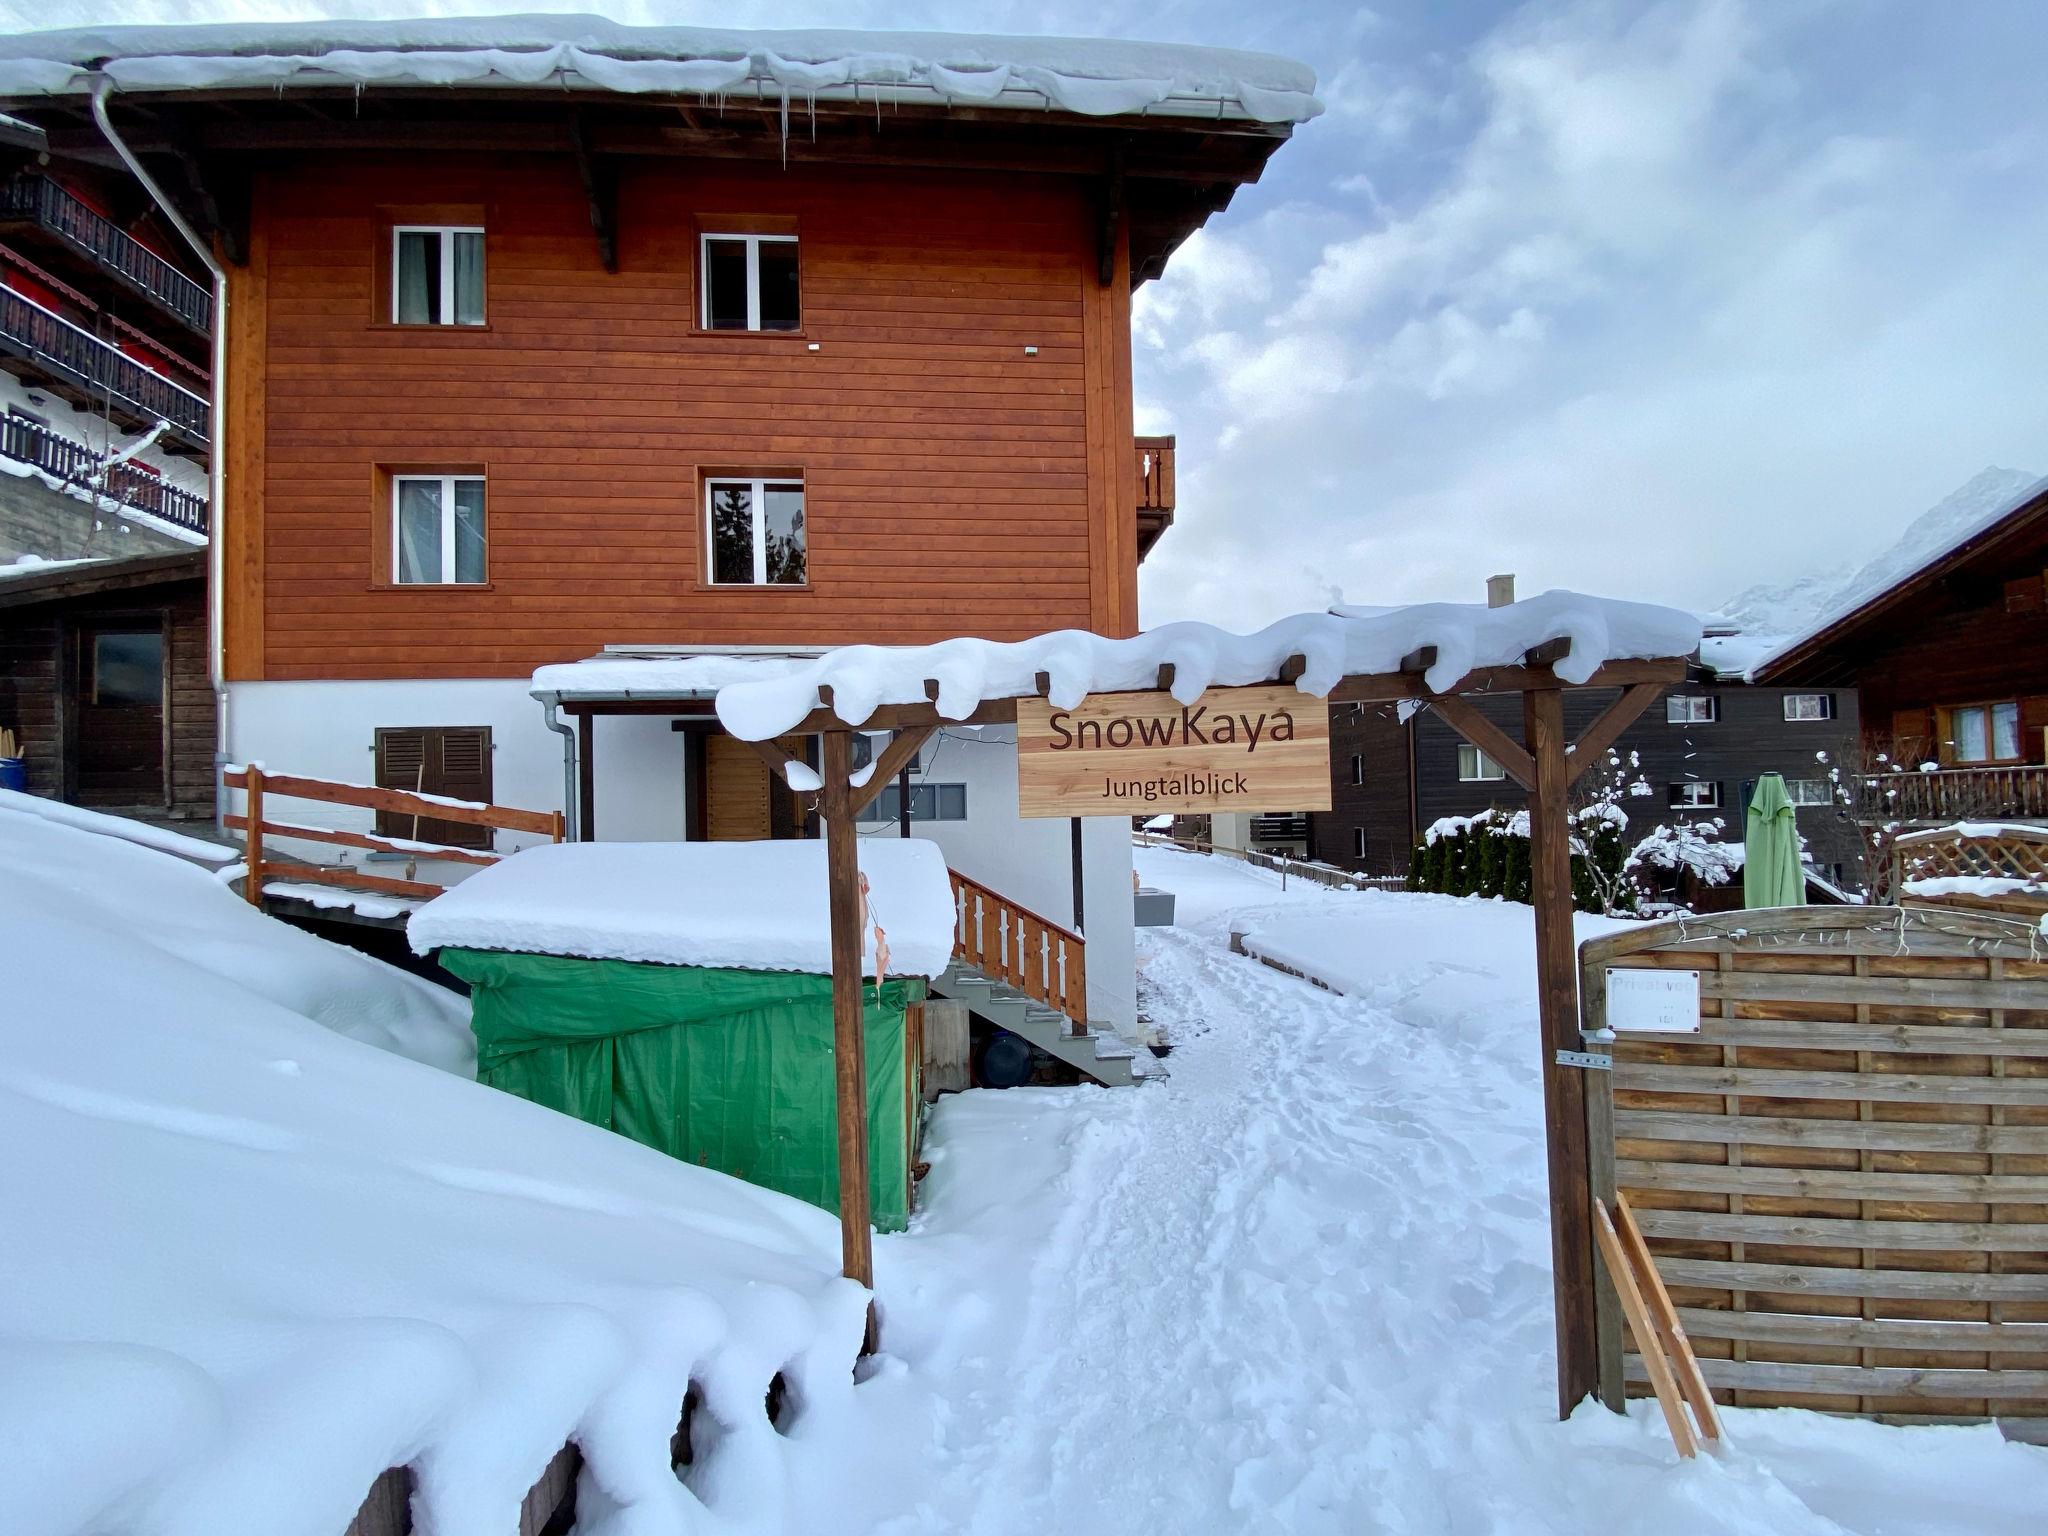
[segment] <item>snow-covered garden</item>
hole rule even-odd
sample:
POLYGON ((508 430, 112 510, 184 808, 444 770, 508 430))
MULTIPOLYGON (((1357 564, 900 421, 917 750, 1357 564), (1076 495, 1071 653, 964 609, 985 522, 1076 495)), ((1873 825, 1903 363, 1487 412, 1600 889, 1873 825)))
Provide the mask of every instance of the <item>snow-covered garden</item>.
POLYGON ((446 994, 256 914, 203 866, 46 818, 14 799, 0 807, 0 919, 9 957, 0 1147, 5 1181, 0 1496, 11 1532, 335 1534, 383 1467, 416 1468, 422 1531, 495 1533, 565 1438, 585 1451, 579 1532, 1574 1532, 2033 1533, 2048 1505, 2048 1454, 1980 1429, 1896 1429, 1796 1412, 1728 1412, 1730 1455, 1681 1464, 1653 1410, 1554 1421, 1547 1227, 1529 909, 1500 901, 1328 889, 1169 849, 1138 854, 1142 877, 1179 895, 1179 925, 1142 936, 1141 996, 1174 1050, 1144 1088, 971 1091, 940 1102, 912 1230, 876 1242, 883 1353, 854 1370, 862 1298, 837 1277, 837 1227, 825 1212, 689 1166, 469 1081, 462 1007, 446 994), (669 1475, 669 1442, 687 1382, 703 1394, 685 1483, 669 1475), (1230 950, 1229 937, 1339 987, 1328 991, 1230 950), (761 1401, 777 1372, 788 1388, 772 1424, 761 1401))

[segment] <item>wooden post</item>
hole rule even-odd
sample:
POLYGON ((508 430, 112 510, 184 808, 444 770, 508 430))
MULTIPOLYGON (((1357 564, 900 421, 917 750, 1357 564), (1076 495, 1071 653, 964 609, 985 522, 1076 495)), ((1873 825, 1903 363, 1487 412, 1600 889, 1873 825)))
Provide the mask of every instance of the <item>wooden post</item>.
POLYGON ((1070 819, 1070 845, 1072 877, 1073 925, 1077 933, 1085 934, 1084 867, 1083 822, 1079 816, 1070 819))
POLYGON ((260 909, 262 898, 262 854, 263 770, 253 762, 246 770, 246 808, 247 836, 245 898, 260 909))
POLYGON ((856 832, 850 787, 851 761, 850 732, 834 730, 823 733, 821 811, 826 833, 832 967, 840 1210, 842 1233, 842 1273, 864 1286, 873 1285, 862 973, 863 953, 856 832))
POLYGON ((1567 797, 1570 781, 1561 689, 1549 686, 1524 693, 1525 740, 1534 764, 1534 783, 1530 791, 1531 863, 1552 1235, 1559 1412, 1562 1418, 1599 1385, 1588 1139, 1584 1085, 1579 1069, 1557 1064, 1558 1050, 1580 1050, 1567 797))

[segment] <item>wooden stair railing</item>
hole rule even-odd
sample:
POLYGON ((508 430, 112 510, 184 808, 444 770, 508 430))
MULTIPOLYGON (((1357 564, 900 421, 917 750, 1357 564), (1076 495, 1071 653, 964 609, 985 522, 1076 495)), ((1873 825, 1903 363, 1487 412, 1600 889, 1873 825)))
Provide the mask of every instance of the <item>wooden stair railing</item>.
POLYGON ((1084 938, 956 872, 949 870, 956 910, 955 957, 1068 1017, 1078 1033, 1086 1033, 1088 1021, 1084 938))
POLYGON ((255 765, 225 771, 223 785, 246 791, 246 812, 225 816, 224 827, 246 833, 245 895, 252 904, 261 905, 264 878, 273 871, 292 882, 340 887, 393 896, 431 900, 446 888, 430 881, 367 874, 355 868, 295 863, 273 865, 264 858, 263 837, 269 836, 398 854, 415 858, 485 865, 496 863, 501 855, 446 845, 273 820, 267 813, 268 798, 278 796, 529 833, 561 843, 565 838, 565 816, 559 812, 540 812, 451 800, 427 794, 267 772, 255 765))

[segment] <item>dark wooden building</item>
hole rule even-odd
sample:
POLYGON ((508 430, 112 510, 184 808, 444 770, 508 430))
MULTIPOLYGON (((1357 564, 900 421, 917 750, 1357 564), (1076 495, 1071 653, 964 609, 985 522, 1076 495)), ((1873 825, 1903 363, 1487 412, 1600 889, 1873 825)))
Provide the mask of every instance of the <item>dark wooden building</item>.
POLYGON ((2048 820, 2048 481, 2041 481, 1969 536, 1860 604, 1759 663, 1754 675, 1764 684, 1860 694, 1863 767, 1869 772, 1866 815, 1912 826, 1975 818, 2048 820))
MULTIPOLYGON (((1661 824, 1722 819, 1727 840, 1740 841, 1749 792, 1762 774, 1778 771, 1791 789, 1811 862, 1830 880, 1856 882, 1862 846, 1851 817, 1836 794, 1828 771, 1853 754, 1858 710, 1854 690, 1762 687, 1729 681, 1696 664, 1690 676, 1624 732, 1617 747, 1630 786, 1640 780, 1648 792, 1622 795, 1632 841, 1661 824)), ((1333 809, 1311 815, 1311 857, 1372 875, 1405 875, 1411 851, 1429 825, 1440 819, 1524 806, 1526 793, 1448 725, 1426 710, 1402 721, 1393 706, 1332 709, 1333 809)), ((1610 693, 1587 689, 1566 696, 1566 730, 1576 736, 1613 699, 1610 693)), ((1521 730, 1519 697, 1470 700, 1512 736, 1521 730)), ((1582 793, 1605 774, 1597 771, 1580 782, 1582 793)))
POLYGON ((29 792, 74 803, 147 815, 212 819, 214 812, 215 699, 209 680, 204 550, 178 554, 42 567, 0 579, 0 724, 15 731, 27 759, 29 792))

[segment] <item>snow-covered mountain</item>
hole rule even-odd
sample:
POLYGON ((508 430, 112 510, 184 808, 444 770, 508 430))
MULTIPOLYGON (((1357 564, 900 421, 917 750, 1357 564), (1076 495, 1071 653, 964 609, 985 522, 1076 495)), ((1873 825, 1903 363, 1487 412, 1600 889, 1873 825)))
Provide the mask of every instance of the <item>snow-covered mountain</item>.
POLYGON ((1978 533, 2047 484, 2033 472, 1994 467, 1985 468, 1950 495, 1913 520, 1893 543, 1859 567, 1849 563, 1784 582, 1755 584, 1725 603, 1709 629, 1735 630, 1744 643, 1723 662, 1746 667, 1856 609, 1898 581, 1978 533))

